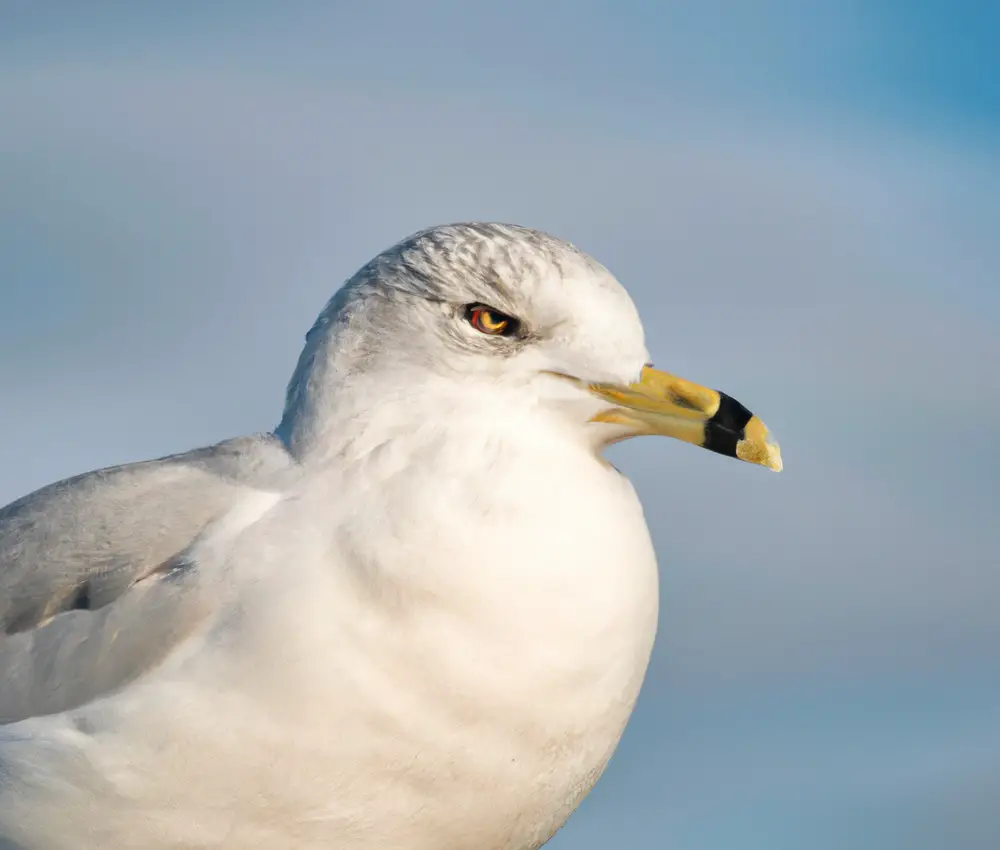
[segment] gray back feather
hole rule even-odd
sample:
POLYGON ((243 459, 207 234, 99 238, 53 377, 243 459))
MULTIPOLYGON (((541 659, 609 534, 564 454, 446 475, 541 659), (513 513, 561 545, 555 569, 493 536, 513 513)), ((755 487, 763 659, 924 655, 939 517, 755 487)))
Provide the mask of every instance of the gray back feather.
POLYGON ((99 470, 49 485, 0 510, 0 723, 71 708, 123 684, 163 656, 197 623, 202 606, 195 575, 181 575, 177 559, 207 525, 227 512, 247 488, 281 490, 293 474, 292 462, 280 441, 270 436, 233 439, 214 446, 156 460, 99 470))

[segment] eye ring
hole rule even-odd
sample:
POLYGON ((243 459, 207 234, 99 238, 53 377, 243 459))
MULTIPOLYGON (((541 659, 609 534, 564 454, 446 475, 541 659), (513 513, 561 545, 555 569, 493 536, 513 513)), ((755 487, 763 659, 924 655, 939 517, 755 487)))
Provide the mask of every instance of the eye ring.
POLYGON ((494 309, 481 304, 471 304, 466 307, 466 318, 470 325, 482 334, 493 336, 510 336, 517 332, 519 324, 517 320, 494 309))

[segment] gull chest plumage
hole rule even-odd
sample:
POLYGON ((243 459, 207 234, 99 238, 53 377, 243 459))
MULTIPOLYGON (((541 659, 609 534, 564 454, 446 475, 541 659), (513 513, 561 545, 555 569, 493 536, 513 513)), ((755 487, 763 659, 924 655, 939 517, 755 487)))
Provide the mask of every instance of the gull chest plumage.
POLYGON ((348 850, 532 850, 553 835, 596 781, 619 740, 641 686, 656 628, 658 572, 642 509, 628 480, 599 457, 604 445, 633 434, 662 433, 777 469, 781 461, 762 424, 732 398, 650 369, 638 318, 624 290, 591 258, 544 234, 504 225, 454 225, 419 233, 369 263, 334 297, 312 330, 289 389, 285 414, 275 433, 145 464, 94 473, 34 493, 0 512, 1 670, 9 684, 0 700, 0 844, 23 848, 344 848, 348 850))

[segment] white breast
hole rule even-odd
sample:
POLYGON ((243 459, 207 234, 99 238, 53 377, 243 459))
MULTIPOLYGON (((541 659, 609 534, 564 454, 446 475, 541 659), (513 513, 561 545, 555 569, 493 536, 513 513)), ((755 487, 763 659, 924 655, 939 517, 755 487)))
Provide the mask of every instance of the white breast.
POLYGON ((366 850, 522 850, 539 846, 562 824, 599 775, 617 742, 638 692, 654 637, 657 602, 655 562, 639 504, 628 482, 593 458, 583 468, 570 447, 545 449, 546 475, 534 476, 532 458, 521 453, 492 478, 485 497, 479 480, 458 474, 447 455, 433 458, 442 486, 415 493, 410 475, 387 475, 370 497, 339 513, 329 508, 342 481, 327 480, 280 504, 239 539, 219 573, 239 588, 204 641, 131 690, 79 713, 75 724, 65 717, 45 727, 68 791, 56 805, 48 795, 53 848, 279 847, 366 850), (79 823, 96 824, 93 840, 81 838, 79 823), (96 797, 101 818, 86 816, 96 797))

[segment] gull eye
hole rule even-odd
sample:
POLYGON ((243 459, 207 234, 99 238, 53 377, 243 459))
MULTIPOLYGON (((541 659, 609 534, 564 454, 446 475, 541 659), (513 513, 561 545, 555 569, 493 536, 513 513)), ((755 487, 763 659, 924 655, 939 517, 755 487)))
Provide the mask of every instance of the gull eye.
POLYGON ((501 336, 510 336, 516 332, 519 324, 517 320, 498 311, 480 304, 471 304, 466 309, 466 319, 476 330, 486 335, 501 336))

